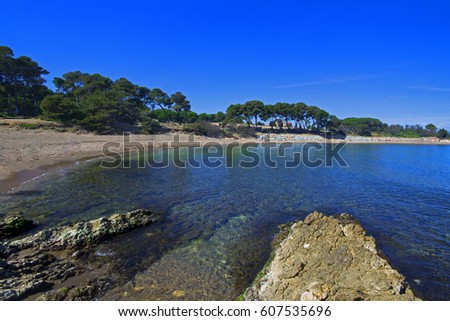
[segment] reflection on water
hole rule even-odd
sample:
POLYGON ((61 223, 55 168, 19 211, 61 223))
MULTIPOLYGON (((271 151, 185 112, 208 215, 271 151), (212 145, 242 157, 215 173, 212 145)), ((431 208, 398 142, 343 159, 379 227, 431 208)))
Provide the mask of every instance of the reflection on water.
MULTIPOLYGON (((376 237, 381 248, 391 261, 427 299, 450 299, 449 225, 450 205, 450 146, 383 145, 347 145, 342 154, 350 167, 346 168, 337 167, 309 169, 303 166, 291 169, 260 166, 255 168, 178 168, 173 166, 157 169, 136 167, 137 159, 130 159, 131 169, 101 169, 95 161, 57 172, 22 186, 15 195, 0 195, 0 214, 20 210, 40 223, 40 228, 69 223, 142 207, 164 212, 164 221, 114 238, 98 248, 103 253, 114 253, 122 267, 120 271, 123 284, 106 294, 105 299, 160 300, 182 299, 191 300, 226 300, 236 298, 249 283, 268 257, 271 239, 280 224, 303 218, 309 211, 318 210, 331 214, 346 212, 355 215, 371 234, 376 237)), ((238 152, 230 162, 239 161, 243 156, 238 152)), ((183 157, 187 157, 184 150, 179 150, 183 157)), ((262 157, 263 149, 259 148, 258 152, 262 157)), ((166 150, 157 153, 174 153, 166 150)))

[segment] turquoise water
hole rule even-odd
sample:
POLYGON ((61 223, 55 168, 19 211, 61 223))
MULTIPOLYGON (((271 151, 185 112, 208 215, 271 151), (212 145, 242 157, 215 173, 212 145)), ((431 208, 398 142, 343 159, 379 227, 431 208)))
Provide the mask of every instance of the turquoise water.
MULTIPOLYGON (((450 300, 450 240, 449 229, 450 207, 450 146, 416 145, 354 145, 346 145, 341 154, 349 167, 325 167, 269 168, 263 165, 252 168, 228 167, 208 168, 179 168, 172 165, 166 168, 138 168, 136 157, 129 161, 130 168, 105 169, 99 166, 99 161, 84 162, 69 169, 59 170, 24 185, 11 194, 1 196, 0 211, 2 215, 19 209, 40 223, 40 228, 84 220, 143 207, 164 213, 164 220, 158 224, 114 238, 102 247, 121 259, 123 278, 146 290, 131 295, 130 299, 173 299, 173 290, 185 290, 185 299, 231 300, 242 292, 262 266, 270 251, 270 242, 280 224, 303 218, 311 211, 318 210, 328 214, 347 213, 354 215, 377 240, 378 245, 394 266, 404 274, 412 287, 428 300, 450 300)), ((120 299, 125 286, 106 295, 106 299, 120 299)), ((237 152, 228 162, 235 164, 246 157, 237 152)), ((161 156, 174 154, 172 149, 156 152, 161 156)), ((186 149, 180 149, 181 156, 188 157, 186 149)), ((264 149, 258 146, 256 152, 263 156, 264 149)), ((202 155, 198 153, 193 158, 201 159, 202 155)), ((292 150, 287 150, 288 157, 292 150)))

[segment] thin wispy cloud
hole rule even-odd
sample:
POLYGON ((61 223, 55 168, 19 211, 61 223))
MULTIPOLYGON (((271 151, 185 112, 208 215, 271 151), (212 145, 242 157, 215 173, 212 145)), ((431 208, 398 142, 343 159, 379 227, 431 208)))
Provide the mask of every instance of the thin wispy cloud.
POLYGON ((336 78, 327 78, 319 80, 309 81, 297 83, 282 85, 273 87, 270 89, 278 89, 291 88, 311 86, 322 85, 335 84, 339 84, 351 82, 360 80, 371 79, 376 78, 380 76, 379 74, 369 74, 367 75, 362 75, 346 77, 336 78))
POLYGON ((450 92, 450 88, 438 87, 426 85, 421 85, 419 86, 412 86, 409 88, 414 89, 425 90, 429 91, 440 92, 450 92))

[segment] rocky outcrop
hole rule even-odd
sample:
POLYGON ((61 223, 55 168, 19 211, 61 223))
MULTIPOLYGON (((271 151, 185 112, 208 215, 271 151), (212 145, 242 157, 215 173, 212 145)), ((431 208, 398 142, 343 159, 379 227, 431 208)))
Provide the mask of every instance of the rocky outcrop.
POLYGON ((87 301, 96 299, 101 294, 105 293, 110 287, 110 280, 106 279, 94 279, 89 280, 82 285, 78 286, 72 285, 67 287, 63 287, 54 290, 48 291, 36 299, 39 301, 87 301))
POLYGON ((48 229, 37 233, 33 235, 10 243, 8 247, 16 251, 31 248, 36 248, 46 251, 52 250, 73 249, 80 248, 99 241, 110 236, 126 232, 137 227, 143 226, 158 221, 160 216, 146 210, 140 209, 128 213, 120 214, 115 214, 109 217, 104 217, 87 222, 80 222, 70 226, 48 229))
MULTIPOLYGON (((68 279, 86 273, 86 257, 95 250, 94 244, 108 237, 159 221, 163 216, 149 211, 140 209, 132 212, 121 214, 116 214, 87 222, 82 222, 69 226, 54 228, 41 231, 33 235, 14 241, 0 244, 0 300, 19 300, 38 292, 49 291, 61 284, 68 279)), ((53 291, 42 297, 50 299, 66 298, 75 299, 74 293, 83 299, 92 299, 95 293, 106 288, 108 281, 104 279, 92 279, 87 278, 84 286, 71 286, 66 293, 62 291, 57 292, 53 291), (73 288, 77 290, 68 291, 73 288)))
POLYGON ((34 227, 33 221, 24 218, 20 215, 14 214, 0 220, 0 240, 5 239, 19 235, 24 232, 28 231, 34 227))
POLYGON ((418 300, 406 283, 404 277, 389 264, 387 260, 379 255, 374 238, 367 235, 362 226, 351 216, 345 213, 335 218, 315 212, 306 217, 305 221, 300 221, 291 225, 284 238, 272 254, 272 258, 264 268, 252 285, 244 294, 244 300, 396 300, 418 300))

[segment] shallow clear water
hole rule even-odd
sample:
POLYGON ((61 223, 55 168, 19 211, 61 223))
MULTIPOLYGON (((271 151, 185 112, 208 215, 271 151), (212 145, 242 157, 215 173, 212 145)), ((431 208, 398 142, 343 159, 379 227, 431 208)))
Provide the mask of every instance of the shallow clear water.
MULTIPOLYGON (((352 213, 376 239, 383 252, 425 299, 450 300, 450 240, 449 229, 450 207, 450 146, 416 145, 354 145, 346 145, 341 153, 349 167, 319 167, 271 168, 261 165, 254 168, 226 167, 212 168, 179 168, 173 165, 166 168, 137 168, 137 158, 130 159, 130 168, 105 169, 99 166, 99 161, 85 162, 68 169, 56 171, 22 186, 14 194, 0 196, 0 213, 4 214, 18 210, 40 222, 40 228, 83 220, 142 207, 164 212, 164 220, 157 224, 116 237, 100 247, 103 252, 112 253, 121 259, 123 280, 132 281, 106 294, 106 299, 175 299, 174 291, 185 291, 182 299, 201 300, 222 300, 233 299, 243 291, 264 263, 270 251, 270 242, 280 224, 303 218, 311 211, 318 210, 328 214, 352 213), (129 287, 137 287, 144 290, 130 292, 129 287)), ((239 152, 227 161, 235 164, 246 157, 239 152)), ((173 155, 173 149, 155 152, 160 155, 173 155)), ((256 151, 262 156, 265 151, 259 146, 256 151)), ((186 149, 180 149, 181 156, 186 157, 186 149)), ((202 155, 198 153, 193 158, 201 159, 202 155)), ((293 150, 287 150, 288 158, 293 150)))

